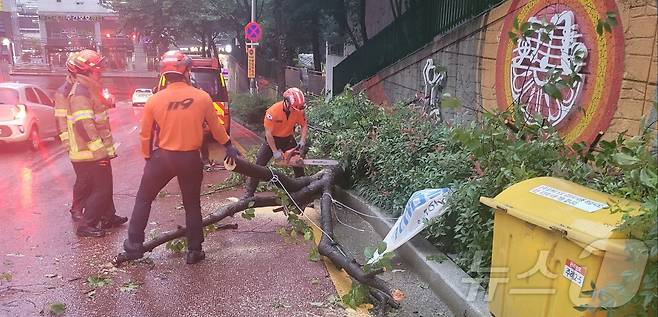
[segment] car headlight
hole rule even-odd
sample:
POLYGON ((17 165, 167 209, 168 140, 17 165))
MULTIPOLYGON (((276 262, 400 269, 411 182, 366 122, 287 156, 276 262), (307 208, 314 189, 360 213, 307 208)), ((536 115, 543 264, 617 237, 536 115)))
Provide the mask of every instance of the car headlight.
POLYGON ((17 105, 16 106, 16 111, 15 109, 14 119, 17 120, 22 120, 26 118, 27 116, 27 110, 25 105, 19 104, 17 105))

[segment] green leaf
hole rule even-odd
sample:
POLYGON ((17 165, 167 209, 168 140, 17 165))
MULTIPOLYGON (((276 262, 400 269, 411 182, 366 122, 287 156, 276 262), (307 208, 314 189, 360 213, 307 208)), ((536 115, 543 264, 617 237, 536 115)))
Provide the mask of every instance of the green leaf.
POLYGON ((623 166, 632 166, 636 164, 640 161, 637 157, 632 156, 625 153, 614 153, 613 158, 618 165, 623 166))
POLYGON ((137 291, 141 284, 132 281, 128 281, 128 282, 123 283, 121 287, 120 286, 120 291, 124 293, 133 293, 137 291))
POLYGON ((96 288, 100 288, 111 284, 111 279, 106 277, 102 277, 94 275, 87 278, 87 285, 95 289, 96 288))
POLYGON ((515 17, 513 21, 513 28, 517 30, 519 29, 519 22, 518 17, 515 17))
POLYGON ((604 30, 605 28, 606 32, 611 33, 612 31, 610 23, 605 22, 603 25, 604 25, 604 30))
POLYGON ((250 208, 245 210, 244 210, 241 215, 244 219, 250 220, 254 218, 255 218, 255 210, 254 208, 250 208))
POLYGON ((542 87, 544 92, 553 98, 561 101, 562 99, 562 95, 560 91, 555 84, 551 83, 547 83, 542 87))
POLYGON ((616 12, 614 12, 610 11, 612 12, 607 12, 607 19, 606 21, 612 26, 616 26, 618 23, 617 16, 616 12))
POLYGON ((460 107, 461 105, 461 103, 458 98, 454 97, 451 97, 447 98, 443 98, 441 102, 441 105, 446 108, 451 109, 456 109, 460 107))
POLYGON ((304 232, 304 240, 309 241, 313 239, 313 233, 311 229, 309 228, 307 228, 304 232))
POLYGON ((48 315, 53 316, 63 316, 66 311, 66 304, 62 303, 53 303, 48 306, 47 311, 48 315))
POLYGON ((596 27, 596 31, 599 36, 602 36, 603 34, 603 23, 600 19, 597 23, 596 27))
POLYGON ((530 22, 526 22, 521 25, 521 32, 525 34, 526 32, 530 30, 531 24, 530 22))
POLYGON ((377 245, 377 251, 380 255, 384 253, 385 252, 387 248, 387 244, 383 241, 377 245))
POLYGON ((540 36, 540 38, 543 43, 547 43, 550 42, 551 38, 550 37, 547 33, 543 32, 542 32, 540 36))
POLYGON ((646 168, 642 168, 640 172, 640 179, 641 183, 648 187, 655 189, 657 185, 658 181, 658 175, 654 172, 646 168))
POLYGON ((186 239, 175 239, 166 243, 166 249, 174 253, 182 253, 185 249, 187 247, 187 243, 186 239))
POLYGON ((508 31, 508 35, 511 41, 516 45, 518 41, 518 35, 515 33, 510 31, 509 33, 508 31))
POLYGON ((254 201, 250 201, 248 204, 248 208, 252 208, 255 204, 255 202, 254 201))
POLYGON ((318 249, 315 245, 313 245, 310 250, 308 260, 314 262, 318 262, 320 259, 320 255, 318 249))
POLYGON ((373 247, 366 247, 364 250, 364 256, 366 260, 370 260, 374 255, 376 249, 373 247))
POLYGON ((343 303, 348 306, 354 309, 363 304, 368 303, 369 299, 369 292, 368 287, 357 282, 353 281, 351 290, 346 294, 342 298, 343 303))

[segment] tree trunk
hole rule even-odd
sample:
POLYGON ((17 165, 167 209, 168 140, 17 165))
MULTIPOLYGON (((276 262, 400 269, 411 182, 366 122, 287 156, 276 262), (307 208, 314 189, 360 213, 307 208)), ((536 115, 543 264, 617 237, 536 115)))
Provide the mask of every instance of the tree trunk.
POLYGON ((205 32, 202 32, 201 35, 201 43, 202 41, 201 53, 202 57, 207 57, 207 41, 205 32))
POLYGON ((215 43, 215 36, 211 36, 210 41, 210 48, 213 56, 210 56, 216 58, 214 59, 219 59, 219 54, 218 49, 215 43))
MULTIPOLYGON (((388 284, 377 276, 382 270, 366 273, 360 264, 353 258, 347 256, 342 250, 340 243, 334 238, 333 225, 333 208, 332 189, 335 184, 342 179, 343 173, 340 167, 327 168, 311 176, 293 179, 271 169, 253 164, 238 157, 232 171, 238 173, 264 181, 271 181, 283 188, 290 194, 292 200, 303 209, 308 204, 317 199, 321 199, 320 211, 321 227, 324 232, 318 245, 318 252, 332 261, 338 268, 342 268, 353 278, 360 283, 369 287, 372 298, 376 300, 376 310, 383 312, 389 307, 399 307, 393 296, 393 291, 388 284)), ((282 204, 275 195, 250 197, 221 207, 205 218, 202 223, 205 226, 216 223, 230 216, 252 207, 276 206, 282 204)), ((186 227, 180 227, 176 230, 166 232, 144 243, 142 252, 150 252, 156 247, 174 239, 180 238, 185 235, 186 227)), ((118 266, 129 260, 128 256, 122 253, 113 260, 113 265, 118 266)))
POLYGON ((319 27, 319 13, 315 13, 312 21, 311 38, 313 55, 314 63, 314 69, 317 71, 322 71, 322 59, 321 48, 319 27))

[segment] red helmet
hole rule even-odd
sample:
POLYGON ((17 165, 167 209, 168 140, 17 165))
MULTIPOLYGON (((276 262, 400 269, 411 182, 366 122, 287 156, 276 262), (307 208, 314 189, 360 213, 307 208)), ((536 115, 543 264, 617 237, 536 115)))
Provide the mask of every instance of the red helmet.
POLYGON ((303 92, 299 89, 295 87, 286 90, 283 94, 284 100, 286 100, 289 106, 290 106, 296 110, 301 111, 305 109, 305 98, 303 92))
POLYGON ((74 74, 81 74, 97 71, 101 71, 103 66, 104 57, 97 52, 93 50, 86 49, 76 53, 72 53, 67 60, 66 64, 68 71, 74 74))
POLYGON ((192 59, 188 56, 181 52, 177 50, 172 50, 164 53, 161 58, 159 65, 160 73, 162 75, 169 73, 183 74, 191 67, 192 63, 192 59))

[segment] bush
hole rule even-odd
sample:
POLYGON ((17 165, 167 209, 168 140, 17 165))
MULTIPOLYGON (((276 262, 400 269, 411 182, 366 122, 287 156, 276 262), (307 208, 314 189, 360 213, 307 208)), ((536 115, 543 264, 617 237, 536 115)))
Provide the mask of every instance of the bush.
MULTIPOLYGON (((536 124, 517 124, 512 130, 504 123, 506 118, 515 117, 514 122, 523 122, 518 111, 495 114, 484 113, 478 121, 462 128, 435 123, 409 107, 397 105, 387 110, 373 104, 363 95, 348 90, 327 103, 317 101, 309 106, 307 115, 311 128, 311 157, 329 157, 341 160, 351 187, 370 202, 396 215, 402 211, 409 196, 415 191, 427 188, 450 187, 455 191, 447 202, 449 209, 447 216, 430 225, 424 232, 424 236, 445 252, 457 254, 457 264, 466 270, 481 257, 481 267, 489 267, 491 257, 493 218, 492 209, 479 203, 480 196, 493 197, 509 186, 527 179, 542 176, 554 176, 573 181, 613 195, 642 202, 642 215, 633 216, 618 208, 613 211, 626 213, 618 229, 630 237, 645 241, 650 251, 650 262, 644 275, 645 283, 631 304, 656 309, 656 292, 658 241, 657 217, 658 181, 656 156, 649 151, 651 138, 648 134, 627 139, 622 136, 614 141, 602 141, 591 154, 583 144, 565 145, 555 130, 536 124)), ((468 272, 475 276, 482 273, 468 272)))
POLYGON ((266 110, 276 101, 260 94, 251 95, 249 94, 236 94, 231 96, 231 110, 232 118, 238 121, 254 132, 261 134, 264 132, 263 121, 266 110))

